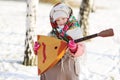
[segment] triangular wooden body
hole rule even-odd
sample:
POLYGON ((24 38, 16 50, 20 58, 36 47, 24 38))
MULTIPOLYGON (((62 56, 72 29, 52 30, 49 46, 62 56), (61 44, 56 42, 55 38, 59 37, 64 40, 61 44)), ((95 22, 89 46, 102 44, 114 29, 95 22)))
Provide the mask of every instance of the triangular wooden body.
POLYGON ((42 74, 43 73, 47 70, 55 65, 63 56, 64 55, 67 48, 67 43, 65 41, 57 39, 53 37, 47 36, 39 35, 37 36, 38 40, 38 43, 40 43, 40 48, 38 50, 38 75, 42 74))

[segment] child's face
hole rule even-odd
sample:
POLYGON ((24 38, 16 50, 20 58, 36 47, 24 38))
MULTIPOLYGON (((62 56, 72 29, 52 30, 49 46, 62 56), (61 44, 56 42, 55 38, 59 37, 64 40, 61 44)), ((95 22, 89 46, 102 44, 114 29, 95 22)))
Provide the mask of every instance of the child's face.
POLYGON ((65 25, 68 19, 69 18, 64 17, 60 17, 56 19, 56 22, 58 26, 62 26, 65 25))

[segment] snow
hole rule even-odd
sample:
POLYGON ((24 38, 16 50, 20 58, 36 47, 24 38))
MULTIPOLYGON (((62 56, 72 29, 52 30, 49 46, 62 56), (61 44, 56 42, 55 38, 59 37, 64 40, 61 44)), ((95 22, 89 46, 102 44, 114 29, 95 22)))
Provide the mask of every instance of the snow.
MULTIPOLYGON (((82 62, 80 63, 81 67, 80 80, 119 80, 120 78, 120 28, 120 21, 119 23, 120 15, 120 4, 119 6, 120 1, 118 0, 95 0, 95 4, 97 8, 96 12, 90 14, 89 23, 90 24, 89 29, 90 34, 93 34, 109 28, 113 28, 114 30, 115 35, 112 37, 103 38, 99 37, 95 38, 90 41, 85 42, 86 46, 86 54, 83 55, 80 60, 82 62)), ((24 48, 25 32, 26 16, 25 18, 26 12, 26 3, 23 1, 16 1, 2 0, 4 1, 0 1, 0 80, 39 80, 39 76, 37 74, 37 66, 26 66, 22 65, 22 62, 24 58, 24 48)), ((49 21, 49 12, 52 7, 52 5, 40 3, 38 7, 36 35, 37 34, 47 35, 48 33, 51 29, 49 21)), ((79 10, 78 8, 73 8, 75 16, 77 17, 79 10)))

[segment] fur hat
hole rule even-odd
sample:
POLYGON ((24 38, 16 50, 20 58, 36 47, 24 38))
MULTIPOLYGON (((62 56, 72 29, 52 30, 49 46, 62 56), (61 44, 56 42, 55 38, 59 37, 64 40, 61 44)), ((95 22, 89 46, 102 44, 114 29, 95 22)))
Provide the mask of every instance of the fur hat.
POLYGON ((68 6, 63 3, 61 3, 53 7, 50 13, 50 16, 53 20, 54 21, 59 17, 64 17, 69 18, 71 11, 71 10, 68 6))

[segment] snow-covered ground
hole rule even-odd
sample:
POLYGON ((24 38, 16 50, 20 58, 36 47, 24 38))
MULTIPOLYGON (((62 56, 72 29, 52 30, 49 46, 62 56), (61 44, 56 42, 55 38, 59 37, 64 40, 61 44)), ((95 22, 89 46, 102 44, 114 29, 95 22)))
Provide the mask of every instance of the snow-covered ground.
MULTIPOLYGON (((89 20, 90 28, 89 27, 90 34, 93 34, 109 28, 114 28, 115 30, 115 36, 113 37, 104 38, 98 37, 93 39, 89 42, 85 42, 86 46, 86 54, 81 57, 81 69, 80 80, 119 80, 120 78, 120 41, 117 39, 120 39, 120 21, 120 4, 119 6, 120 1, 118 0, 95 0, 95 4, 98 8, 95 13, 91 13, 90 16, 89 20)), ((26 66, 22 65, 22 63, 24 55, 24 48, 25 30, 26 16, 25 18, 26 12, 26 4, 23 0, 15 2, 16 1, 2 0, 4 1, 0 1, 0 80, 39 80, 39 76, 37 74, 37 67, 35 66, 26 66)), ((49 20, 49 12, 52 6, 51 5, 43 4, 39 4, 38 8, 37 27, 36 31, 38 35, 39 34, 47 35, 47 33, 51 30, 49 20)), ((75 16, 77 17, 79 9, 75 8, 73 8, 75 16)))

